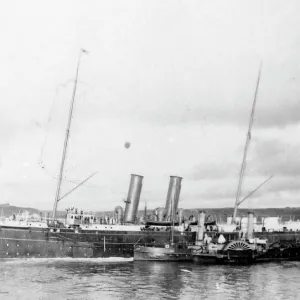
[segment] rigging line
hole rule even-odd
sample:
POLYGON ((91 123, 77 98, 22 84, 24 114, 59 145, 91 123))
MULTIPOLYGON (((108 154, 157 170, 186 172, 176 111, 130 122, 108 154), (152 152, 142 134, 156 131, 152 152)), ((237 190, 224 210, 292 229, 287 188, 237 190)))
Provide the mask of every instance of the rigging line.
MULTIPOLYGON (((72 183, 73 184, 77 184, 81 182, 78 180, 71 180, 63 179, 64 182, 72 183)), ((91 184, 90 184, 86 184, 83 186, 87 187, 98 188, 104 188, 100 186, 99 185, 91 184)))
POLYGON ((42 163, 42 159, 44 152, 45 147, 47 142, 49 127, 50 127, 49 125, 51 121, 52 115, 54 109, 54 105, 57 97, 57 92, 56 94, 53 98, 48 119, 47 125, 46 128, 46 133, 41 149, 39 161, 39 164, 42 163))
POLYGON ((98 173, 96 172, 95 172, 84 180, 82 181, 72 189, 63 196, 58 199, 57 201, 61 201, 62 199, 66 197, 82 185, 91 178, 98 173))
MULTIPOLYGON (((68 180, 65 176, 62 180, 62 182, 65 182, 74 184, 78 184, 82 181, 78 180, 68 180)), ((99 188, 103 188, 103 186, 92 184, 86 184, 83 186, 88 187, 99 188)), ((50 175, 51 179, 56 180, 58 180, 58 176, 51 176, 50 175)))
POLYGON ((270 180, 275 176, 273 175, 271 176, 263 182, 255 189, 252 191, 237 204, 239 205, 251 196, 259 189, 270 180))
MULTIPOLYGON (((82 181, 80 180, 68 180, 65 176, 62 180, 62 182, 65 182, 74 184, 78 184, 82 181)), ((83 186, 87 187, 98 188, 103 188, 103 186, 92 184, 86 184, 83 186)), ((58 177, 53 176, 52 179, 54 180, 58 180, 58 177)))
POLYGON ((48 119, 46 127, 46 133, 44 141, 42 145, 40 154, 39 161, 38 163, 41 164, 43 169, 45 169, 45 166, 43 162, 43 158, 44 152, 48 138, 49 130, 53 115, 55 104, 57 98, 61 89, 67 87, 68 84, 74 80, 72 79, 68 79, 67 81, 61 84, 57 85, 55 92, 55 94, 52 101, 49 114, 48 117, 48 119))

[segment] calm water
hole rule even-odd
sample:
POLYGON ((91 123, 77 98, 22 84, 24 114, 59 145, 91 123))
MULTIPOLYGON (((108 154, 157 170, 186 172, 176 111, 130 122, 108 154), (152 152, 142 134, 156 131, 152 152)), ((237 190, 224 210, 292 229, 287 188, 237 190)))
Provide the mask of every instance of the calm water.
POLYGON ((300 299, 300 262, 288 262, 249 266, 203 266, 190 263, 175 263, 137 262, 122 260, 101 260, 97 259, 87 260, 57 259, 30 259, 26 260, 0 260, 0 299, 128 299, 132 300, 137 299, 273 299, 300 299))

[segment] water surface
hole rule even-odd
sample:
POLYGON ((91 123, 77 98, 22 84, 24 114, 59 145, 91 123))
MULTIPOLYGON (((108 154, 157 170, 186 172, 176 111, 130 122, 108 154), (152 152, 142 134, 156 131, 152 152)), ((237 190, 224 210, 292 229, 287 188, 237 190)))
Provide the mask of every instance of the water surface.
POLYGON ((116 259, 14 259, 12 260, 0 260, 0 299, 128 299, 132 300, 137 299, 273 299, 300 299, 300 262, 267 263, 262 265, 244 266, 206 266, 188 263, 133 262, 132 260, 116 259))

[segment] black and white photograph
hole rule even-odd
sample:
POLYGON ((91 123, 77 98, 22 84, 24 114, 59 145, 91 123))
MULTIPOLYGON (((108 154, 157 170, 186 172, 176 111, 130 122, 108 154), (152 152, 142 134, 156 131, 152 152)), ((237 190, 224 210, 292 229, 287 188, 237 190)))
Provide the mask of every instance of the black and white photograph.
POLYGON ((56 0, 9 0, 0 3, 0 300, 93 300, 97 299, 152 300, 300 299, 300 1, 295 0, 56 0))

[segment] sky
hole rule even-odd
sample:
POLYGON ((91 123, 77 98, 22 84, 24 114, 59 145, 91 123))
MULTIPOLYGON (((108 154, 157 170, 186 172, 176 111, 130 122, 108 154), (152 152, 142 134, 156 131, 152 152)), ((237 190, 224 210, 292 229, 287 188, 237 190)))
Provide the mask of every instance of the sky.
POLYGON ((300 1, 254 0, 204 1, 154 0, 120 1, 36 1, 29 0, 2 2, 0 12, 0 93, 0 203, 51 210, 53 205, 78 56, 82 47, 90 53, 82 56, 61 194, 65 194, 79 182, 96 172, 95 176, 59 203, 60 210, 71 206, 91 210, 112 210, 118 205, 124 206, 132 173, 144 176, 140 207, 146 202, 149 208, 164 207, 170 175, 183 176, 179 207, 187 208, 206 208, 229 207, 234 205, 247 130, 260 63, 262 67, 256 110, 242 191, 243 198, 270 176, 275 176, 243 204, 242 208, 269 207, 299 207, 300 177, 299 173, 300 161, 300 32, 300 1), (124 147, 125 142, 130 142, 130 148, 124 147))

